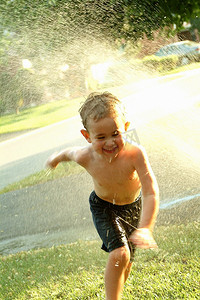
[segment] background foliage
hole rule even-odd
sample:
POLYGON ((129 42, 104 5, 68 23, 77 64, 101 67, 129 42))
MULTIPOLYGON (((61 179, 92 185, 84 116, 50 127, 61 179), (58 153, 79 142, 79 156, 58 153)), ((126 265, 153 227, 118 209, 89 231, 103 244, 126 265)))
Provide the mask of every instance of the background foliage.
POLYGON ((122 51, 124 41, 129 44, 141 39, 145 35, 151 39, 154 31, 163 30, 171 34, 181 30, 184 22, 191 21, 193 28, 200 28, 200 9, 198 0, 185 0, 181 1, 163 0, 109 0, 33 0, 1 0, 0 7, 0 78, 1 82, 0 89, 0 114, 10 109, 14 109, 18 111, 21 104, 26 105, 39 102, 45 99, 49 100, 57 99, 66 93, 64 85, 68 85, 70 94, 84 93, 84 78, 86 71, 91 64, 101 59, 109 49, 121 46, 122 51), (28 71, 22 69, 21 62, 23 58, 30 59, 34 67, 28 71), (70 64, 70 73, 66 74, 59 72, 58 65, 70 64), (74 82, 76 82, 76 92, 74 88, 74 82))
POLYGON ((196 19, 199 17, 200 9, 198 0, 179 0, 175 1, 171 0, 113 0, 109 1, 101 0, 54 0, 44 1, 18 0, 8 1, 2 0, 1 9, 2 23, 3 27, 18 33, 25 32, 28 28, 37 33, 37 44, 39 41, 44 45, 54 47, 58 41, 65 43, 70 41, 80 35, 84 35, 97 36, 102 35, 112 39, 124 37, 128 37, 132 39, 136 39, 144 34, 150 35, 155 29, 167 27, 171 28, 171 25, 176 25, 176 31, 182 28, 183 22, 187 22, 191 19, 196 19), (41 34, 43 39, 38 38, 41 34))

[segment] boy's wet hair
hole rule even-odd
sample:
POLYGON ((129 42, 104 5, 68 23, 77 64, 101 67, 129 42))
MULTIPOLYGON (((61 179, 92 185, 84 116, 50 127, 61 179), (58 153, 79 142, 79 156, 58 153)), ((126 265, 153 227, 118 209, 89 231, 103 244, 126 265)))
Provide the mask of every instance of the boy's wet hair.
POLYGON ((82 121, 84 127, 88 130, 88 120, 91 119, 95 121, 97 121, 103 118, 110 116, 115 117, 121 115, 125 122, 125 109, 120 100, 109 92, 105 92, 101 93, 94 92, 90 94, 80 108, 79 111, 82 121))

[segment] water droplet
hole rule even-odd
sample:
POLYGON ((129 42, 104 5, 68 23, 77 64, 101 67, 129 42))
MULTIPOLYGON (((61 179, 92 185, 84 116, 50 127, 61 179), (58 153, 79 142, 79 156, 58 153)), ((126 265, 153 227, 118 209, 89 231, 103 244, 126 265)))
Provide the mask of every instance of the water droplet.
POLYGON ((115 266, 115 267, 119 267, 119 261, 116 261, 115 266))
POLYGON ((50 175, 51 171, 51 169, 47 169, 45 175, 46 176, 48 177, 50 175))
POLYGON ((116 199, 117 193, 114 193, 113 200, 113 205, 116 204, 116 199))

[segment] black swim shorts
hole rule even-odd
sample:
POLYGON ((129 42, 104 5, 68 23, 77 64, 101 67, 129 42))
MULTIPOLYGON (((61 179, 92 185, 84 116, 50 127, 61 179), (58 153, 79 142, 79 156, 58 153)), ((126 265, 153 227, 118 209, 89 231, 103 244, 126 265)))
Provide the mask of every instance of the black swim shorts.
POLYGON ((90 196, 89 200, 90 204, 90 209, 92 213, 93 221, 99 235, 103 242, 102 247, 106 252, 110 252, 120 247, 124 246, 128 246, 130 250, 131 256, 131 262, 133 259, 135 248, 134 244, 128 241, 128 239, 132 232, 137 228, 139 221, 141 209, 141 194, 133 203, 125 205, 119 205, 113 204, 102 199, 98 197, 94 191, 93 191, 90 196))

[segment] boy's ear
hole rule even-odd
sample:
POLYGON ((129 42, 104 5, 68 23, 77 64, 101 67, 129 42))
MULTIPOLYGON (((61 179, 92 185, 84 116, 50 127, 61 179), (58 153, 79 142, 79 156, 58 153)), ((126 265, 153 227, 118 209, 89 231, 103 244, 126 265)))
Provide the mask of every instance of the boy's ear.
POLYGON ((125 125, 125 131, 127 131, 130 125, 130 122, 126 122, 125 125))
POLYGON ((90 135, 89 134, 87 130, 83 129, 81 129, 81 133, 88 142, 91 143, 90 135))

